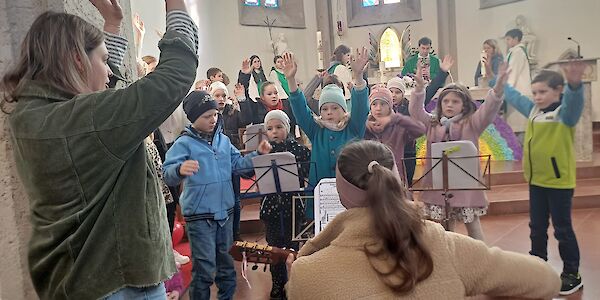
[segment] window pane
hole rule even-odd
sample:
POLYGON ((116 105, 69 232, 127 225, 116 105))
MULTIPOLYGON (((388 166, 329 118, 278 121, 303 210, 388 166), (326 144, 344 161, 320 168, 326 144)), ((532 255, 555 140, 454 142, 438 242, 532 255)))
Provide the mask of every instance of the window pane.
POLYGON ((245 0, 244 4, 247 6, 259 6, 260 4, 260 0, 245 0))
POLYGON ((399 3, 403 1, 401 0, 384 0, 384 2, 382 3, 386 4, 399 3))
POLYGON ((266 7, 277 8, 278 6, 278 0, 265 0, 265 5, 266 7))
POLYGON ((362 6, 365 7, 375 6, 379 4, 379 0, 362 0, 362 6))
POLYGON ((380 44, 380 48, 381 60, 385 62, 385 67, 388 68, 396 67, 400 67, 400 58, 402 51, 398 35, 396 33, 393 29, 387 28, 384 32, 381 37, 380 44))

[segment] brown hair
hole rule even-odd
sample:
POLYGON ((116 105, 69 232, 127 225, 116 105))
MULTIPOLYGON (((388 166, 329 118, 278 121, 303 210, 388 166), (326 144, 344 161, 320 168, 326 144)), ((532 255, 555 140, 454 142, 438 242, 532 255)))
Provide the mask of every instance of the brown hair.
POLYGON ((20 56, 14 68, 6 73, 2 79, 0 86, 5 92, 2 102, 14 102, 18 101, 20 91, 27 80, 37 80, 42 81, 51 87, 75 95, 87 90, 87 80, 91 65, 88 57, 89 53, 100 45, 104 40, 104 34, 98 29, 78 16, 64 13, 46 12, 38 16, 31 26, 22 43, 20 56), (75 55, 80 57, 83 69, 77 63, 75 55))
POLYGON ((339 45, 334 49, 332 60, 339 61, 337 62, 342 62, 343 56, 348 53, 350 53, 351 50, 348 46, 344 45, 339 45))
POLYGON ((330 84, 334 84, 341 88, 344 95, 345 95, 345 92, 344 85, 339 79, 337 75, 331 74, 326 74, 323 78, 322 82, 321 83, 321 88, 322 88, 330 84))
POLYGON ((406 197, 405 190, 392 170, 395 164, 394 158, 390 149, 382 143, 368 140, 364 140, 352 143, 343 148, 338 158, 337 162, 340 173, 347 181, 358 187, 367 191, 368 199, 373 222, 374 230, 383 243, 379 249, 373 250, 375 245, 365 245, 364 249, 371 264, 384 283, 395 292, 402 294, 410 293, 418 283, 428 278, 433 271, 433 259, 423 240, 424 221, 418 209, 410 203, 406 197), (381 271, 374 267, 373 260, 387 258, 391 256, 396 260, 391 270, 381 271), (368 164, 372 161, 378 161, 378 165, 373 166, 372 173, 368 173, 368 164), (398 276, 403 279, 400 283, 393 279, 398 276))
POLYGON ((553 89, 561 88, 564 87, 564 77, 559 73, 558 72, 546 69, 543 69, 534 77, 531 83, 536 83, 541 82, 545 83, 550 87, 553 89))
POLYGON ((436 105, 435 111, 436 119, 435 121, 439 122, 439 121, 443 115, 441 106, 443 98, 450 93, 454 93, 461 98, 463 106, 462 114, 463 114, 461 119, 468 117, 474 113, 476 109, 473 99, 467 87, 459 83, 450 83, 444 87, 438 98, 436 105))
POLYGON ((206 74, 208 79, 216 75, 220 72, 222 73, 222 72, 219 68, 213 67, 212 67, 208 69, 206 74))
POLYGON ((145 63, 149 65, 155 62, 157 62, 157 58, 151 55, 146 55, 141 58, 145 63))

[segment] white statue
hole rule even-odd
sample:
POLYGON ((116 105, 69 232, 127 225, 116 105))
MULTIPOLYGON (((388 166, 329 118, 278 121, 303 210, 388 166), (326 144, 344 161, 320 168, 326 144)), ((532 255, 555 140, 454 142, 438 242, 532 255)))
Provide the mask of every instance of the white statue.
POLYGON ((277 56, 278 55, 282 55, 286 52, 289 51, 288 44, 286 39, 284 33, 279 33, 278 38, 273 42, 273 48, 277 56))
POLYGON ((523 37, 521 42, 526 46, 527 50, 528 57, 531 64, 536 62, 536 54, 537 36, 534 34, 526 23, 526 18, 522 15, 518 15, 515 20, 516 28, 520 29, 523 33, 523 37))

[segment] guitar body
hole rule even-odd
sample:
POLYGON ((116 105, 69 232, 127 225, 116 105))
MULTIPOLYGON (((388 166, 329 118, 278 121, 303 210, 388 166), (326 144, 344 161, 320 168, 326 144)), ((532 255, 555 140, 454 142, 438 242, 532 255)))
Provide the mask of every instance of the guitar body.
POLYGON ((285 263, 286 260, 289 254, 297 255, 296 251, 265 245, 261 245, 253 242, 235 241, 229 252, 236 261, 244 261, 244 254, 247 262, 251 263, 272 264, 285 263))

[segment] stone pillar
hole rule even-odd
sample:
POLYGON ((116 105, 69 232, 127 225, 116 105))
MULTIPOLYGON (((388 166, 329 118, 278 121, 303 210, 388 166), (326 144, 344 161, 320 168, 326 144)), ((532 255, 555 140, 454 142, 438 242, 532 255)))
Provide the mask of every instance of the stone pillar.
MULTIPOLYGON (((29 221, 29 203, 23 187, 19 181, 14 160, 7 114, 0 112, 0 267, 0 299, 22 300, 37 299, 29 276, 27 258, 27 247, 31 229, 29 221)), ((78 15, 98 26, 102 23, 101 18, 94 7, 88 1, 70 0, 0 0, 0 77, 18 60, 21 43, 31 24, 39 14, 47 10, 64 11, 78 15)), ((130 0, 120 0, 125 15, 123 29, 127 38, 132 42, 132 29, 130 5, 130 0)), ((132 67, 135 62, 134 51, 130 48, 125 64, 126 74, 132 74, 132 67)))
POLYGON ((450 70, 451 75, 453 76, 454 81, 458 81, 458 57, 456 21, 456 13, 455 0, 437 0, 438 30, 438 54, 441 61, 444 55, 448 54, 452 55, 455 60, 454 64, 450 70))
POLYGON ((317 31, 321 31, 322 43, 323 63, 325 70, 329 66, 334 48, 334 31, 332 27, 332 5, 331 1, 315 0, 316 15, 317 27, 317 31))

